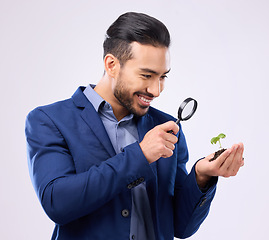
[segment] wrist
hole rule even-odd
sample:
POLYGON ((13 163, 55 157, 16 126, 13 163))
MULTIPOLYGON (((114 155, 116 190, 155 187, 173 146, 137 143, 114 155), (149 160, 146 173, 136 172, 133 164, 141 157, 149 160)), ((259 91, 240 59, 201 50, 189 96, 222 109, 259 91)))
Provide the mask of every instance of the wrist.
POLYGON ((197 167, 197 163, 195 167, 196 180, 199 187, 200 188, 205 188, 208 184, 209 180, 210 182, 211 176, 204 174, 200 173, 197 167))
POLYGON ((142 152, 147 160, 149 164, 153 162, 154 162, 147 153, 147 151, 146 146, 147 148, 146 144, 144 147, 143 142, 143 141, 139 143, 139 145, 141 149, 142 152))

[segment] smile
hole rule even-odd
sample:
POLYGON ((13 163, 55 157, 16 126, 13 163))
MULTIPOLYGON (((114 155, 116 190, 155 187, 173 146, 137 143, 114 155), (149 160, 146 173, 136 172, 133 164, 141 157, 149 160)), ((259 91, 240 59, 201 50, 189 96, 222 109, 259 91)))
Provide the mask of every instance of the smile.
POLYGON ((150 103, 152 100, 147 99, 141 96, 138 97, 145 102, 150 103))
POLYGON ((142 104, 145 105, 150 105, 151 101, 152 103, 153 98, 147 98, 143 96, 139 95, 137 95, 139 99, 140 99, 142 104))

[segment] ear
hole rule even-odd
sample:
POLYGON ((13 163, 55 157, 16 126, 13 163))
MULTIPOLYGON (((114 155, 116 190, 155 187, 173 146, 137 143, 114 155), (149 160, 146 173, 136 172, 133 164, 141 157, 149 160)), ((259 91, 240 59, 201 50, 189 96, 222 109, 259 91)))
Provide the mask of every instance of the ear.
POLYGON ((116 74, 117 75, 120 68, 120 64, 118 60, 115 56, 111 54, 107 54, 104 59, 104 67, 106 72, 110 77, 115 78, 116 74))

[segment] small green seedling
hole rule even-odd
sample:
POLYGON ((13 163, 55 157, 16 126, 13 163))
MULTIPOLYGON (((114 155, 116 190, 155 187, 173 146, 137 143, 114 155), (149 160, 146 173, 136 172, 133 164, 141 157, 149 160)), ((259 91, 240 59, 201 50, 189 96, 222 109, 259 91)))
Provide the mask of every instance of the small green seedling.
POLYGON ((220 139, 223 139, 227 136, 225 134, 221 133, 216 137, 213 137, 211 140, 211 144, 216 144, 218 141, 221 149, 222 148, 221 144, 220 139))

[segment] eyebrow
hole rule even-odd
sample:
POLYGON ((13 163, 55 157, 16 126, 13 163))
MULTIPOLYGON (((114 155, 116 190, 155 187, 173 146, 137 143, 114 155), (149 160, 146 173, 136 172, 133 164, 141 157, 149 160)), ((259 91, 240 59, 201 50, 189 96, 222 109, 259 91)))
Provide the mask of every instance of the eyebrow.
MULTIPOLYGON (((140 68, 141 71, 151 73, 155 75, 161 75, 159 73, 151 69, 145 68, 140 68)), ((170 72, 171 68, 169 70, 162 74, 166 74, 170 72)))

